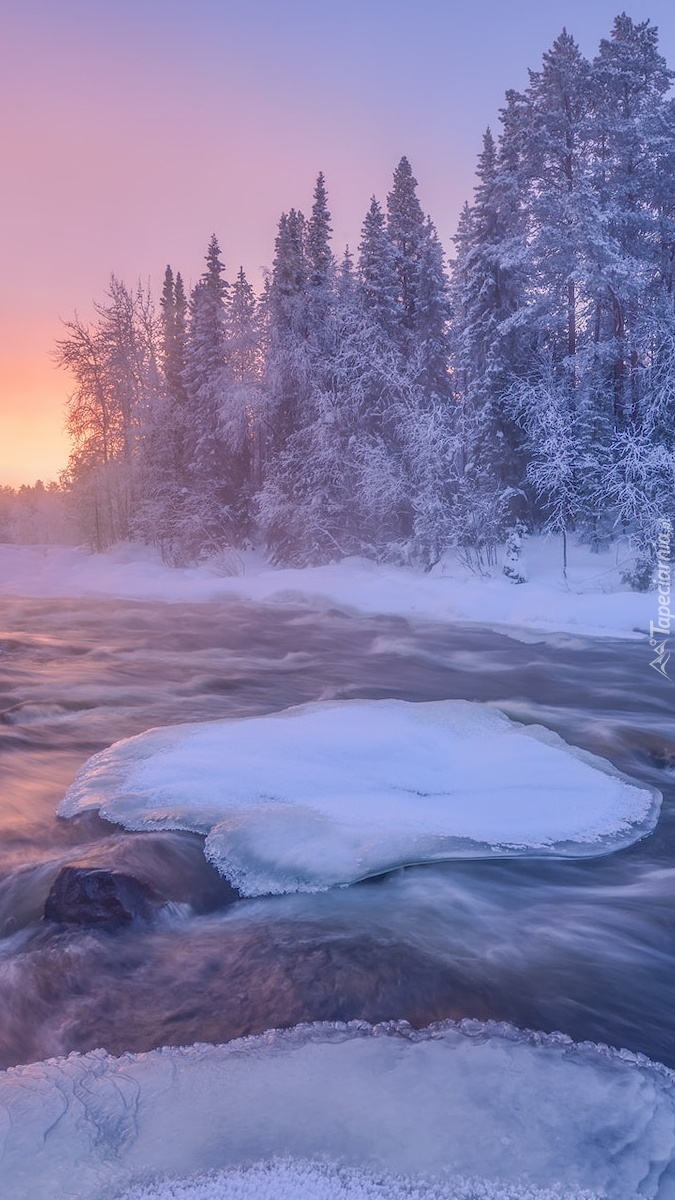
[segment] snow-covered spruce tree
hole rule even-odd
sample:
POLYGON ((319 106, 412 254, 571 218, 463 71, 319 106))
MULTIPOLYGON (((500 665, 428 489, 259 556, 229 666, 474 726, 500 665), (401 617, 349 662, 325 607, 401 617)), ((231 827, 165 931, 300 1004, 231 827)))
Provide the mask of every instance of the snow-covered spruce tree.
POLYGON ((373 246, 382 257, 379 268, 381 297, 379 302, 381 315, 387 320, 387 308, 393 321, 392 331, 405 365, 415 361, 416 375, 424 396, 442 398, 449 395, 447 322, 448 318, 448 296, 442 249, 433 222, 424 214, 416 192, 417 184, 408 161, 404 156, 394 172, 392 188, 387 198, 386 234, 389 244, 388 249, 377 229, 378 207, 372 204, 364 229, 364 254, 366 234, 372 224, 373 246), (390 276, 392 268, 396 290, 392 307, 390 276))
POLYGON ((451 384, 449 372, 449 343, 448 324, 450 315, 449 292, 443 250, 436 229, 429 217, 425 217, 419 255, 417 274, 416 316, 414 326, 414 350, 410 360, 412 371, 425 401, 431 406, 437 402, 449 402, 451 395, 451 384))
POLYGON ((231 287, 228 311, 228 349, 230 381, 226 408, 221 416, 221 430, 228 446, 240 456, 240 491, 235 503, 240 527, 243 533, 251 529, 254 490, 261 485, 264 450, 264 414, 261 384, 263 365, 263 323, 261 311, 252 286, 246 276, 242 267, 231 287))
MULTIPOLYGON (((500 153, 489 129, 478 162, 474 206, 464 208, 455 240, 456 253, 451 273, 451 356, 456 403, 455 420, 457 435, 453 513, 454 539, 473 568, 481 570, 495 561, 496 550, 506 531, 524 512, 524 438, 505 400, 513 381, 529 359, 531 340, 521 313, 525 304, 526 255, 525 225, 520 200, 519 157, 513 134, 504 137, 500 153)), ((511 115, 516 107, 512 96, 509 109, 511 115)))
POLYGON ((605 237, 599 249, 594 294, 598 346, 612 397, 615 429, 620 430, 640 417, 639 373, 644 351, 644 316, 662 268, 658 211, 663 205, 663 196, 657 197, 665 183, 659 162, 663 149, 662 113, 673 76, 658 50, 657 30, 647 22, 635 25, 624 13, 615 20, 611 38, 603 40, 593 66, 591 81, 595 106, 593 184, 603 216, 605 237))
POLYGON ((184 377, 186 362, 187 336, 187 319, 188 305, 182 278, 179 271, 174 278, 172 268, 167 265, 160 304, 161 315, 162 367, 165 389, 181 407, 185 406, 187 399, 184 377))
MULTIPOLYGON (((307 249, 307 223, 302 213, 293 209, 279 219, 272 276, 266 298, 267 352, 263 381, 266 400, 268 439, 262 487, 257 498, 259 524, 269 550, 277 562, 302 564, 311 561, 317 552, 311 533, 307 528, 305 499, 311 487, 312 467, 311 427, 314 421, 312 366, 308 301, 310 266, 307 249)), ((328 237, 327 222, 324 231, 328 237)))
POLYGON ((525 306, 521 311, 533 350, 534 372, 522 363, 515 373, 511 394, 523 393, 530 457, 526 479, 536 484, 534 497, 543 504, 547 527, 552 523, 566 529, 575 511, 592 541, 599 538, 599 515, 592 502, 597 448, 595 438, 603 432, 602 392, 598 392, 593 363, 596 353, 587 319, 589 306, 588 267, 604 237, 599 205, 589 178, 594 114, 590 67, 565 29, 544 56, 540 72, 530 72, 529 89, 518 99, 520 176, 527 233, 527 267, 525 281, 525 306), (587 470, 574 476, 578 495, 574 503, 566 502, 566 516, 560 512, 553 521, 550 484, 561 497, 561 471, 542 457, 540 438, 550 451, 564 443, 563 428, 573 431, 578 456, 583 457, 587 470), (541 394, 547 421, 532 422, 532 395, 541 394), (546 381, 542 380, 541 364, 545 362, 546 381))
POLYGON ((394 173, 392 188, 387 198, 387 234, 394 248, 394 260, 397 282, 397 306, 398 314, 396 335, 403 358, 407 363, 416 349, 416 337, 419 300, 419 268, 424 238, 425 219, 417 193, 417 181, 414 177, 408 158, 402 157, 394 173))
POLYGON ((399 353, 404 377, 399 400, 393 411, 407 504, 402 505, 398 555, 431 567, 448 544, 450 535, 450 457, 453 452, 448 328, 449 310, 448 287, 441 246, 432 222, 423 211, 416 192, 417 183, 408 160, 404 156, 394 172, 393 185, 387 199, 386 233, 393 250, 393 265, 396 282, 396 315, 392 339, 399 353))
POLYGON ((347 366, 345 383, 354 395, 353 409, 357 415, 353 448, 358 466, 358 494, 366 544, 375 556, 384 556, 390 548, 403 543, 410 533, 411 517, 409 490, 405 470, 401 420, 408 382, 401 338, 400 280, 397 266, 398 252, 388 232, 385 214, 374 196, 362 225, 356 288, 352 304, 351 336, 345 342, 343 349, 347 366))
POLYGON ((317 326, 321 326, 321 319, 332 298, 335 270, 335 262, 331 247, 332 228, 330 224, 331 216, 328 207, 328 197, 323 173, 320 173, 316 182, 311 213, 306 229, 306 252, 307 258, 310 307, 316 306, 317 312, 310 315, 315 317, 317 326))
POLYGON ((672 329, 673 253, 675 246, 675 132, 674 107, 668 93, 674 77, 658 49, 658 31, 646 21, 635 25, 624 13, 616 19, 610 39, 603 40, 593 66, 592 79, 596 108, 593 183, 604 222, 604 239, 594 262, 593 317, 596 334, 596 374, 600 374, 611 411, 610 452, 602 454, 597 487, 598 504, 612 515, 616 526, 631 535, 637 561, 631 582, 642 587, 652 572, 655 556, 653 512, 658 484, 663 482, 662 450, 672 445, 669 431, 651 411, 661 403, 663 388, 658 362, 668 355, 662 329, 672 329))
MULTIPOLYGON (((374 201, 365 220, 357 279, 350 270, 336 271, 330 247, 330 221, 323 177, 318 178, 311 218, 302 227, 303 270, 292 272, 288 266, 298 259, 297 240, 289 241, 288 218, 282 218, 271 292, 270 357, 266 376, 283 398, 285 381, 291 380, 294 417, 269 464, 260 500, 261 520, 277 556, 284 561, 320 561, 354 551, 410 557, 417 513, 415 471, 427 481, 429 464, 420 462, 416 416, 433 398, 440 340, 433 338, 433 304, 438 295, 438 271, 443 269, 435 235, 421 215, 414 274, 419 345, 406 366, 403 350, 400 255, 389 236, 381 209, 374 201), (288 292, 287 281, 302 278, 302 286, 288 292)), ((289 406, 282 403, 275 408, 285 423, 289 406)))
MULTIPOLYGON (((422 401, 447 400, 451 392, 448 369, 448 321, 449 315, 448 286, 441 245, 433 223, 424 213, 416 193, 417 181, 414 177, 408 159, 403 157, 395 170, 392 188, 387 198, 386 233, 394 254, 389 253, 380 237, 379 248, 383 256, 380 275, 385 286, 391 262, 396 283, 393 336, 397 342, 404 364, 409 367, 420 389, 422 401)), ((388 286, 382 289, 382 302, 389 303, 388 286)), ((370 220, 376 215, 371 207, 370 220)))
POLYGON ((284 447, 292 432, 302 424, 307 402, 309 381, 306 298, 308 268, 305 247, 305 219, 302 213, 293 209, 279 219, 272 273, 264 300, 267 335, 267 349, 264 373, 264 386, 268 404, 269 458, 265 473, 266 480, 274 475, 274 458, 284 447))
MULTIPOLYGON (((647 22, 637 25, 622 14, 592 65, 582 58, 572 38, 563 30, 523 94, 508 93, 497 148, 485 143, 475 206, 462 217, 453 280, 453 365, 462 418, 477 449, 465 453, 484 476, 493 448, 514 445, 510 477, 506 472, 509 455, 488 472, 500 486, 508 483, 513 497, 529 487, 534 518, 553 521, 550 485, 558 468, 545 457, 572 437, 582 468, 574 478, 575 498, 567 494, 565 523, 599 546, 619 520, 616 489, 606 452, 618 471, 627 446, 646 421, 653 391, 646 385, 661 313, 666 313, 673 284, 675 121, 667 91, 672 77, 657 49, 656 31, 647 22), (517 417, 522 432, 511 440, 499 426, 485 436, 482 455, 480 434, 499 412, 517 417), (550 415, 553 395, 556 422, 534 421, 532 398, 538 394, 550 415), (500 311, 502 272, 517 285, 510 290, 511 312, 500 311), (541 363, 547 363, 543 387, 541 363)), ((480 486, 469 488, 468 514, 480 486)), ((556 491, 562 495, 559 471, 556 491)))
POLYGON ((351 361, 351 376, 343 369, 343 388, 352 417, 351 460, 357 467, 354 495, 370 554, 431 565, 448 543, 447 492, 449 474, 448 443, 451 422, 447 352, 447 288, 440 245, 433 226, 424 215, 416 195, 416 182, 406 159, 396 169, 386 220, 378 201, 373 197, 362 227, 355 305, 342 333, 343 344, 337 350, 344 365, 351 361))
POLYGON ((337 294, 334 315, 335 336, 330 376, 323 394, 323 403, 330 405, 330 422, 339 504, 336 508, 340 529, 335 533, 346 553, 364 553, 379 560, 391 556, 400 536, 402 511, 407 512, 409 502, 402 458, 399 419, 406 382, 397 348, 378 323, 374 310, 368 306, 361 278, 357 275, 347 283, 343 275, 337 294))
POLYGON ((530 72, 530 84, 522 99, 521 179, 526 186, 530 286, 528 321, 537 332, 540 347, 546 346, 571 377, 575 376, 580 302, 579 285, 584 277, 584 259, 588 240, 597 229, 596 206, 588 185, 588 162, 592 101, 589 64, 565 29, 544 56, 540 72, 530 72))
POLYGON ((232 379, 229 361, 228 320, 229 285, 225 279, 218 241, 214 234, 210 241, 206 257, 206 269, 191 294, 184 378, 189 414, 186 448, 187 481, 176 536, 183 549, 183 555, 194 559, 217 552, 227 545, 237 544, 245 534, 239 504, 241 490, 247 479, 248 449, 242 443, 238 430, 232 442, 227 435, 239 423, 230 421, 229 403, 232 379))
MULTIPOLYGON (((282 218, 271 290, 271 328, 267 379, 283 400, 276 408, 286 428, 269 463, 260 499, 261 524, 278 561, 298 563, 319 562, 362 550, 375 552, 382 504, 372 488, 373 457, 367 449, 382 450, 374 429, 377 419, 368 404, 377 331, 361 307, 361 295, 348 257, 337 272, 330 244, 330 217, 323 175, 318 176, 310 220, 289 230, 288 218, 282 218), (297 237, 289 238, 301 228, 302 270, 292 269, 300 257, 297 237), (285 393, 292 399, 293 409, 283 401, 285 393)), ((391 490, 386 498, 387 519, 391 522, 391 490)), ((379 493, 387 488, 383 476, 379 493)))
POLYGON ((187 303, 180 273, 174 277, 171 266, 166 267, 160 304, 160 383, 157 394, 150 409, 138 455, 139 499, 134 520, 134 533, 143 540, 158 547, 165 561, 177 565, 192 559, 182 543, 180 527, 188 484, 187 451, 190 439, 188 398, 184 380, 186 357, 186 330, 187 303))
MULTIPOLYGON (((252 472, 260 456, 256 422, 259 408, 260 336, 255 295, 242 270, 227 294, 223 290, 225 322, 218 333, 223 356, 204 357, 197 363, 193 342, 188 347, 188 337, 208 313, 200 302, 192 303, 188 332, 186 299, 180 273, 174 281, 171 268, 167 268, 162 296, 162 391, 154 408, 141 450, 141 469, 144 482, 143 496, 136 522, 136 531, 143 539, 160 547, 164 559, 178 566, 217 551, 226 541, 239 545, 250 529, 252 472), (200 382, 196 396, 189 393, 189 369, 200 366, 200 382), (203 447, 210 449, 213 473, 203 447)), ((201 332, 208 334, 208 322, 204 319, 201 332)))
POLYGON ((399 281, 396 264, 397 254, 394 244, 387 231, 385 216, 377 199, 373 196, 362 226, 362 234, 359 250, 358 274, 361 300, 364 310, 369 316, 382 337, 400 350, 398 339, 400 319, 399 304, 399 281))

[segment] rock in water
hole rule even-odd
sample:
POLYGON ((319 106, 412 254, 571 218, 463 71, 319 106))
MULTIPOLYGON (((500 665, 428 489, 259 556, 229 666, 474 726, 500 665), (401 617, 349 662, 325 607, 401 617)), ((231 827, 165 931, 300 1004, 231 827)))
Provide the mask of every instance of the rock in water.
POLYGON ((54 882, 45 903, 44 916, 48 920, 114 929, 125 926, 137 918, 150 919, 164 903, 163 897, 151 886, 130 875, 110 870, 67 866, 62 869, 54 882))

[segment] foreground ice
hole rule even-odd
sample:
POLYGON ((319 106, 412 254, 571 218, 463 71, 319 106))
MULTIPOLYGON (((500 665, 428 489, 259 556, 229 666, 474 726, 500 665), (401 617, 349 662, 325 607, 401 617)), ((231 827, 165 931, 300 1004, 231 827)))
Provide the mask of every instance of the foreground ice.
POLYGON ((590 1044, 577 1045, 562 1036, 526 1034, 504 1025, 447 1022, 419 1033, 402 1024, 374 1027, 360 1023, 305 1026, 217 1046, 171 1048, 113 1059, 102 1051, 16 1068, 0 1075, 0 1175, 2 1200, 108 1200, 136 1192, 146 1200, 176 1196, 182 1200, 288 1200, 289 1196, 318 1200, 427 1197, 434 1200, 548 1200, 550 1193, 575 1200, 585 1193, 618 1200, 672 1200, 675 1195, 675 1073, 638 1056, 590 1044), (308 1186, 293 1190, 288 1180, 304 1178, 308 1186))
POLYGON ((313 1163, 302 1160, 275 1159, 248 1167, 210 1173, 186 1181, 162 1180, 127 1192, 120 1200, 602 1200, 597 1195, 587 1192, 537 1188, 514 1186, 486 1181, 456 1178, 446 1183, 428 1178, 419 1180, 361 1169, 343 1167, 335 1163, 313 1163))
POLYGON ((353 882, 403 865, 457 858, 531 854, 581 857, 605 853, 629 844, 654 827, 660 798, 656 792, 630 782, 604 761, 566 744, 558 736, 538 726, 520 726, 489 707, 462 701, 421 703, 387 700, 310 704, 268 716, 157 729, 114 745, 90 759, 79 773, 58 811, 66 817, 94 807, 106 818, 130 829, 184 829, 206 834, 206 854, 245 896, 313 890, 353 882))

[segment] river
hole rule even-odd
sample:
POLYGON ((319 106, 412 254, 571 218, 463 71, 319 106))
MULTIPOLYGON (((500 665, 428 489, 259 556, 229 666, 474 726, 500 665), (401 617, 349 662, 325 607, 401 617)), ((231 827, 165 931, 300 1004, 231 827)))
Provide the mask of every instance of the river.
POLYGON ((0 599, 0 1067, 101 1046, 114 1053, 171 1044, 214 1042, 304 1021, 403 1018, 418 1026, 448 1017, 491 1018, 635 1050, 675 1067, 672 999, 675 989, 675 685, 649 669, 648 649, 642 641, 542 636, 519 639, 478 626, 426 624, 299 605, 234 603, 180 604, 110 600, 46 600, 0 599), (377 880, 330 892, 224 903, 222 882, 204 860, 198 836, 172 833, 128 834, 90 815, 64 822, 53 815, 65 790, 85 758, 113 741, 158 725, 266 713, 306 701, 349 697, 423 700, 461 698, 495 705, 517 720, 540 723, 664 792, 664 808, 656 833, 629 849, 596 860, 459 862, 400 870, 377 880), (174 901, 160 921, 116 932, 56 925, 41 919, 45 897, 61 866, 68 863, 118 867, 160 886, 174 901))

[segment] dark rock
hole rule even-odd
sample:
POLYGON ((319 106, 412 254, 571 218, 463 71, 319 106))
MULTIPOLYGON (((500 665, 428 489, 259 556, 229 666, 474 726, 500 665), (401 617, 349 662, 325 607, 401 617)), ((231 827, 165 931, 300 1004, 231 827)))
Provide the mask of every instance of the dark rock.
MULTIPOLYGON (((110 823, 103 823, 108 836, 101 839, 96 827, 82 834, 92 843, 86 850, 67 861, 67 865, 122 873, 144 881, 166 901, 189 906, 194 913, 204 913, 226 906, 241 898, 239 894, 204 857, 204 837, 183 831, 145 831, 141 833, 118 831, 111 835, 110 823)), ((90 811, 68 821, 92 820, 94 814, 90 811)))
POLYGON ((135 919, 149 920, 164 903, 164 899, 154 888, 132 876, 121 872, 103 869, 68 866, 60 871, 50 891, 45 904, 44 915, 47 920, 113 929, 125 926, 135 919))

